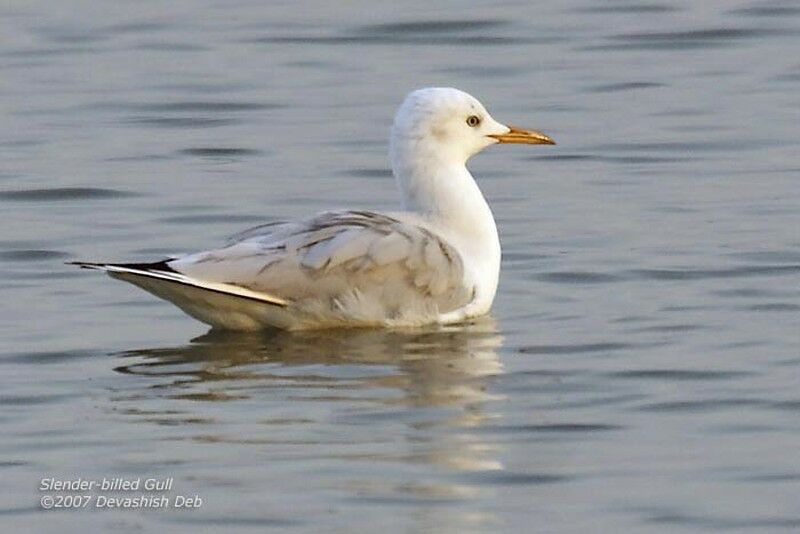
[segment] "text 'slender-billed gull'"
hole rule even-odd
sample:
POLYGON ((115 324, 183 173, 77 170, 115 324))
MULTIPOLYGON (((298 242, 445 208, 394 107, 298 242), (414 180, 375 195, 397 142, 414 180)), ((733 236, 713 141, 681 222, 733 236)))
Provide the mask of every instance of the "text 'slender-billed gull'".
POLYGON ((174 304, 193 317, 214 327, 243 330, 266 328, 299 329, 357 326, 411 327, 434 323, 454 323, 488 313, 497 289, 501 252, 496 225, 490 208, 466 166, 467 159, 494 143, 555 144, 549 137, 537 131, 506 126, 495 121, 480 102, 467 93, 451 88, 424 88, 410 93, 397 112, 391 131, 390 156, 404 211, 391 213, 364 211, 327 211, 304 220, 266 224, 236 235, 223 247, 153 263, 127 264, 77 262, 83 267, 106 271, 113 277, 128 281, 174 304))

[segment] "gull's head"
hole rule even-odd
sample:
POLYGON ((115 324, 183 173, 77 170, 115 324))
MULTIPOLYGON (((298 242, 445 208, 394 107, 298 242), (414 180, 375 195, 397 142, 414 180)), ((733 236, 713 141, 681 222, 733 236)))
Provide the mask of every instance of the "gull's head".
POLYGON ((496 121, 479 101, 467 93, 453 88, 426 88, 414 91, 408 95, 396 114, 391 133, 391 154, 394 165, 399 166, 414 158, 433 158, 441 162, 464 164, 472 156, 491 145, 499 143, 538 144, 555 144, 553 140, 541 132, 507 126, 496 121))

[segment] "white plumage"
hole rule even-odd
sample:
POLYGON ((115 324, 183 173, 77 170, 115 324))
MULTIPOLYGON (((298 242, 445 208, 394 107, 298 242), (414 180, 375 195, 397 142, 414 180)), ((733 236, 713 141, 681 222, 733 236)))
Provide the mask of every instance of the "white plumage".
POLYGON ((233 329, 283 328, 294 329, 359 326, 411 327, 432 323, 453 323, 487 313, 495 296, 500 268, 500 245, 492 212, 465 165, 469 157, 495 143, 553 144, 551 139, 537 131, 511 128, 495 121, 475 98, 452 88, 429 88, 411 92, 398 111, 391 132, 391 161, 405 211, 385 214, 365 211, 324 212, 303 221, 267 224, 241 233, 220 248, 149 264, 113 264, 78 262, 83 267, 107 271, 109 275, 132 283, 177 305, 190 315, 215 327, 233 329))

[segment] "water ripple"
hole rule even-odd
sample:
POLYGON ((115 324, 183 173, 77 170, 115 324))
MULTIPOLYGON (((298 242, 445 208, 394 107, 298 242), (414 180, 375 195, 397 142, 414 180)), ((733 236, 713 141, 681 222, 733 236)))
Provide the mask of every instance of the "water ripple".
POLYGON ((355 169, 350 169, 339 173, 340 175, 357 177, 362 178, 383 178, 381 179, 391 178, 393 175, 391 170, 387 168, 359 168, 355 169))
POLYGON ((745 40, 787 33, 787 31, 778 29, 752 28, 734 28, 722 27, 683 31, 635 33, 622 34, 611 37, 612 42, 617 40, 616 44, 603 45, 591 48, 597 50, 683 50, 729 46, 745 40))
POLYGON ((605 93, 626 91, 642 89, 665 87, 665 84, 652 82, 627 82, 623 83, 619 83, 593 86, 587 89, 588 92, 597 93, 605 93))
POLYGON ((800 264, 800 252, 793 250, 771 250, 769 251, 743 252, 733 253, 728 256, 749 261, 779 263, 791 263, 800 264))
POLYGON ((388 23, 363 26, 355 30, 356 33, 363 33, 369 35, 404 34, 419 34, 450 33, 467 31, 482 30, 507 25, 511 22, 505 20, 491 19, 486 19, 476 20, 472 20, 455 20, 441 21, 431 20, 410 22, 388 23))
POLYGON ((58 188, 49 188, 0 191, 0 199, 4 200, 19 201, 49 201, 72 200, 107 199, 144 196, 140 193, 102 188, 78 187, 60 187, 58 188))
POLYGON ((767 265, 765 266, 748 266, 725 269, 640 269, 628 271, 631 275, 650 280, 671 281, 678 281, 744 277, 795 274, 800 273, 800 265, 767 265))
POLYGON ((457 480, 476 485, 495 485, 506 486, 529 485, 537 485, 559 483, 573 480, 577 477, 564 475, 547 473, 529 473, 511 472, 499 470, 493 471, 482 471, 475 473, 471 473, 458 477, 457 480))
POLYGON ((734 9, 728 12, 729 14, 743 15, 755 17, 788 17, 800 15, 800 7, 794 6, 771 6, 766 5, 762 6, 754 6, 734 9))
POLYGON ((639 380, 643 379, 654 380, 681 381, 710 380, 725 380, 746 377, 755 375, 757 373, 742 371, 719 371, 697 370, 671 369, 643 369, 637 370, 620 371, 609 373, 606 376, 613 378, 632 379, 639 380))
POLYGON ((637 345, 629 343, 604 342, 602 343, 576 344, 554 345, 530 345, 520 348, 519 352, 525 354, 534 354, 538 355, 547 354, 572 354, 626 350, 632 349, 637 347, 637 345))
POLYGON ((791 303, 777 302, 775 303, 770 303, 756 304, 742 308, 746 311, 763 312, 796 312, 800 311, 800 305, 791 303))
POLYGON ((163 128, 202 128, 228 126, 241 121, 234 119, 211 118, 205 117, 132 117, 124 121, 132 125, 139 125, 163 128))
POLYGON ((263 217, 252 215, 218 214, 207 213, 203 214, 165 217, 157 219, 160 223, 179 224, 198 224, 233 223, 254 223, 263 221, 263 217))
POLYGON ((604 432, 621 430, 626 427, 620 425, 610 424, 556 423, 550 424, 539 424, 489 425, 479 428, 480 432, 503 434, 531 433, 534 434, 563 434, 604 432))
POLYGON ((666 13, 676 11, 680 9, 675 6, 664 4, 616 4, 612 5, 604 5, 578 8, 576 11, 584 13, 611 14, 639 14, 666 13))
POLYGON ((475 46, 488 45, 492 46, 556 42, 563 38, 554 36, 513 36, 487 35, 485 31, 508 25, 509 21, 485 19, 486 20, 458 20, 438 21, 434 20, 366 25, 352 28, 344 33, 336 35, 282 35, 261 37, 251 40, 258 43, 335 44, 361 44, 400 45, 405 44, 428 45, 471 45, 475 46))
POLYGON ((31 261, 42 261, 56 259, 62 259, 70 256, 70 254, 65 252, 53 250, 10 250, 0 252, 0 261, 22 261, 26 262, 31 261))
POLYGON ((671 401, 647 404, 638 408, 640 411, 655 412, 695 413, 725 409, 734 409, 751 406, 762 406, 770 404, 763 400, 743 398, 731 398, 727 399, 715 399, 684 401, 671 401))
POLYGON ((726 519, 714 517, 692 515, 676 513, 654 515, 646 519, 649 523, 672 525, 680 525, 725 531, 733 529, 763 529, 774 528, 793 529, 800 528, 800 517, 769 517, 750 519, 726 519))
POLYGON ((308 44, 331 45, 371 44, 386 45, 401 45, 405 44, 428 45, 503 46, 527 44, 548 44, 558 42, 562 39, 555 37, 514 37, 492 36, 410 36, 344 35, 342 36, 276 36, 257 38, 251 42, 269 44, 308 44))
POLYGON ((283 107, 277 104, 249 102, 200 101, 184 101, 182 102, 171 102, 140 104, 132 104, 122 105, 123 108, 132 109, 149 112, 230 112, 275 109, 283 107))
POLYGON ((708 329, 710 327, 697 324, 668 324, 666 325, 656 325, 629 329, 630 332, 645 333, 664 333, 687 332, 698 330, 708 329))
POLYGON ((179 154, 202 157, 215 158, 230 158, 244 156, 252 156, 264 153, 260 150, 241 148, 205 147, 197 147, 195 148, 189 148, 178 151, 179 154))
POLYGON ((750 482, 764 482, 768 483, 777 482, 800 482, 800 473, 774 473, 754 475, 743 477, 739 480, 750 482))
POLYGON ((592 284, 616 282, 624 279, 619 276, 610 274, 595 272, 581 272, 563 271, 557 272, 544 273, 534 276, 535 279, 548 282, 574 284, 592 284))
POLYGON ((68 362, 97 356, 97 352, 90 350, 68 350, 65 351, 28 352, 6 357, 1 360, 4 363, 15 363, 44 364, 68 362))
POLYGON ((45 404, 59 404, 78 396, 77 392, 67 394, 49 394, 27 395, 20 395, 6 394, 0 395, 0 405, 7 406, 27 406, 45 404))

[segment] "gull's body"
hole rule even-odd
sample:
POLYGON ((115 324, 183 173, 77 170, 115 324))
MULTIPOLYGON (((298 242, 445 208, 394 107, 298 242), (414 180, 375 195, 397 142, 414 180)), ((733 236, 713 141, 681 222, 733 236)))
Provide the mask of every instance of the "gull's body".
POLYGON ((325 212, 305 220, 264 225, 241 233, 221 248, 149 264, 111 264, 79 263, 85 267, 105 270, 113 277, 125 280, 177 305, 188 314, 215 327, 244 330, 265 328, 300 329, 357 326, 411 327, 434 323, 452 323, 488 313, 494 298, 499 276, 501 251, 497 230, 491 210, 466 166, 469 157, 497 142, 537 144, 554 143, 540 132, 510 128, 495 121, 474 97, 452 88, 427 88, 410 93, 398 111, 391 132, 391 163, 405 210, 386 214, 366 211, 325 212))

